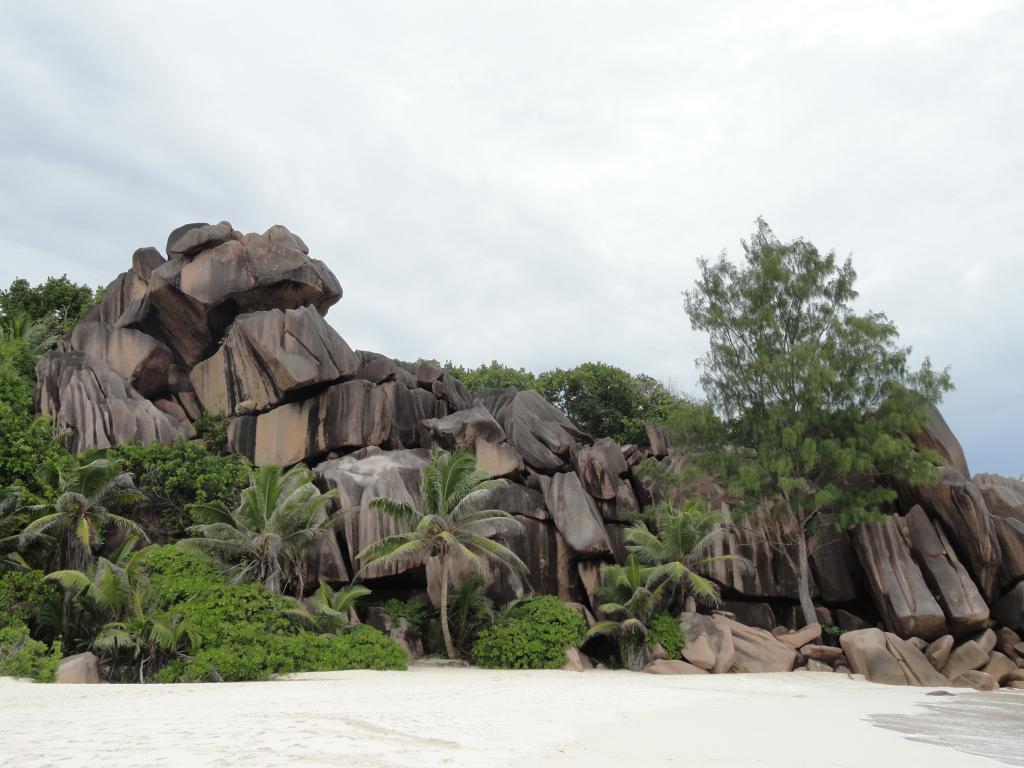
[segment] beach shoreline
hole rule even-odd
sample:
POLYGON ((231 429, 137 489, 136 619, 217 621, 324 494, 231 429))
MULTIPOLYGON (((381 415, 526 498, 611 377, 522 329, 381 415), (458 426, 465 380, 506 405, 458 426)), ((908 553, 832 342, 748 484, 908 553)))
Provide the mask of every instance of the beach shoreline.
POLYGON ((619 671, 565 672, 413 667, 407 672, 306 673, 268 682, 183 685, 38 685, 0 678, 0 766, 213 766, 513 766, 693 765, 708 766, 866 766, 927 764, 931 768, 979 768, 1000 763, 943 746, 925 743, 872 723, 872 717, 913 717, 941 699, 954 712, 958 697, 973 695, 959 690, 951 697, 927 697, 928 689, 876 685, 835 673, 740 674, 716 676, 656 676, 619 671))

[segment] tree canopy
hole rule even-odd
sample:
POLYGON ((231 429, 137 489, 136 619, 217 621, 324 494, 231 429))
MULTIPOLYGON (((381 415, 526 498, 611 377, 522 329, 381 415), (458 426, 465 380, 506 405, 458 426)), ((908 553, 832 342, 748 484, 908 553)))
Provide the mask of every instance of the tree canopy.
POLYGON ((900 344, 896 327, 882 312, 856 312, 855 274, 850 258, 839 264, 834 252, 823 253, 804 239, 781 243, 761 218, 749 242, 743 242, 744 260, 738 265, 722 254, 716 261, 701 260, 697 286, 685 294, 685 308, 695 329, 709 333, 710 349, 698 362, 703 388, 723 424, 717 444, 703 456, 730 482, 730 490, 751 500, 769 500, 770 512, 791 522, 798 544, 801 599, 807 621, 814 621, 807 580, 806 536, 824 510, 832 513, 839 527, 877 518, 896 495, 886 484, 857 480, 881 475, 920 483, 932 477, 934 457, 917 451, 908 435, 920 429, 928 417, 927 406, 952 387, 948 371, 935 372, 927 358, 915 372, 910 365, 911 348, 900 344))

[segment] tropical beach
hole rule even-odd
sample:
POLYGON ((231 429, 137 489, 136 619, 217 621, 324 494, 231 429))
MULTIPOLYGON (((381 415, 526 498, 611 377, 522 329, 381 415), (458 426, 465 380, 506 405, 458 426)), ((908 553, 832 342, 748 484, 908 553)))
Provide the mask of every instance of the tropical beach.
POLYGON ((306 673, 278 682, 209 685, 62 687, 0 682, 0 766, 179 766, 390 766, 405 768, 536 765, 541 766, 693 765, 710 766, 833 766, 847 768, 924 764, 938 768, 986 768, 1024 763, 1024 694, 1000 694, 1014 699, 1002 724, 990 716, 975 723, 976 739, 963 738, 959 746, 987 752, 990 758, 959 751, 956 744, 936 745, 872 724, 872 717, 904 718, 938 705, 937 719, 947 721, 965 712, 968 694, 960 689, 952 697, 931 697, 920 689, 878 685, 828 674, 774 674, 695 678, 634 675, 627 672, 496 671, 415 667, 407 672, 306 673), (63 711, 74 711, 74 738, 55 739, 53 733, 63 711))

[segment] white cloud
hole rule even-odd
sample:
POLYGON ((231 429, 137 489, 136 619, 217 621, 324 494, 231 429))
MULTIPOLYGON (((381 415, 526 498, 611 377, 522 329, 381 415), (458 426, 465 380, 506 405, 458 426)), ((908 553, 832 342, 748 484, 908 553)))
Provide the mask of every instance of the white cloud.
POLYGON ((337 272, 347 296, 329 317, 352 344, 407 357, 439 357, 470 364, 493 358, 537 369, 598 358, 695 388, 694 361, 705 341, 690 331, 678 295, 694 281, 696 257, 737 247, 761 213, 784 239, 798 235, 855 257, 864 305, 889 312, 914 348, 953 368, 958 387, 944 410, 977 469, 1024 472, 1016 382, 1021 374, 1021 251, 1015 229, 1022 207, 1022 8, 1013 2, 866 3, 430 3, 176 4, 35 2, 7 10, 0 40, 0 280, 65 272, 87 283, 105 282, 125 267, 135 246, 162 243, 167 232, 182 221, 228 219, 243 230, 287 223, 337 272))

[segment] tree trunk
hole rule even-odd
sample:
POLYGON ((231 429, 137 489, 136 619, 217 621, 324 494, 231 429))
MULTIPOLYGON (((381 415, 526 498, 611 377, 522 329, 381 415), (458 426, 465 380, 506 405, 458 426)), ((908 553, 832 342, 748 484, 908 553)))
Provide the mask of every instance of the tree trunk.
POLYGON ((804 624, 809 625, 818 622, 817 614, 810 593, 810 571, 806 533, 802 526, 798 530, 797 536, 798 542, 798 593, 804 624))
POLYGON ((449 563, 448 555, 446 554, 441 557, 441 596, 440 601, 441 623, 446 650, 449 659, 458 659, 458 654, 453 644, 450 632, 448 617, 448 585, 449 563))

